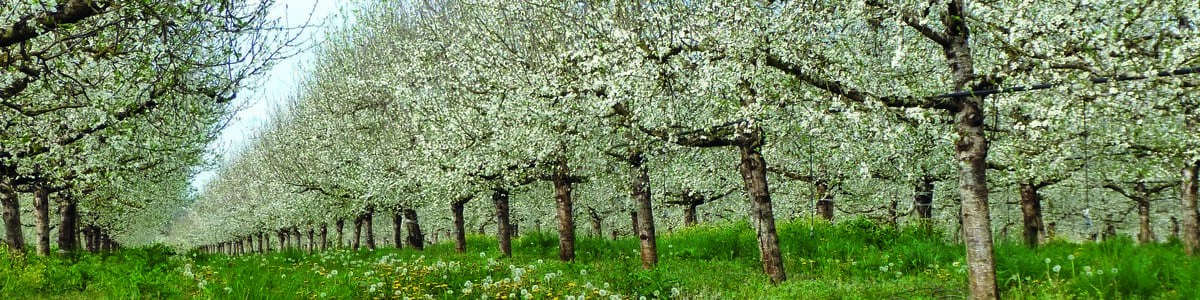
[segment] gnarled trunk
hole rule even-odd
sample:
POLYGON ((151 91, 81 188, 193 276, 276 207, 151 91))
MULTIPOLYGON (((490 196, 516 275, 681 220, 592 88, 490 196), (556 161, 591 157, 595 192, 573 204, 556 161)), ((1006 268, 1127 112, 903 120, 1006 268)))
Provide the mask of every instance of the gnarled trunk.
POLYGON ((573 261, 575 257, 575 227, 573 217, 573 200, 571 196, 573 180, 570 175, 571 175, 569 167, 565 158, 559 158, 552 177, 554 188, 554 193, 556 204, 556 215, 557 227, 559 234, 559 258, 563 261, 573 261))
POLYGON ((72 197, 67 196, 62 198, 59 208, 60 220, 58 242, 59 248, 64 251, 71 252, 76 252, 79 248, 79 221, 78 204, 76 200, 72 197))
POLYGON ((698 204, 694 203, 688 203, 685 207, 685 227, 691 227, 697 225, 697 210, 698 204))
POLYGON ((914 200, 913 204, 919 221, 923 226, 931 225, 932 213, 932 208, 934 185, 934 181, 929 178, 924 178, 915 186, 914 200))
POLYGON ((34 208, 36 240, 36 254, 44 256, 49 255, 50 249, 50 239, 49 196, 49 188, 43 185, 39 184, 34 188, 34 200, 33 204, 34 208))
POLYGON ((453 227, 453 232, 455 247, 455 251, 459 253, 465 253, 466 248, 465 225, 465 220, 464 215, 465 205, 469 200, 471 198, 466 198, 468 199, 456 201, 451 204, 453 227))
POLYGON ((319 231, 319 235, 320 251, 324 251, 328 250, 329 246, 328 237, 328 223, 322 223, 319 231))
POLYGON ((777 284, 787 279, 781 254, 766 174, 767 168, 765 160, 760 151, 764 139, 761 135, 761 130, 757 128, 747 128, 743 125, 739 127, 738 147, 740 151, 741 162, 739 166, 739 170, 745 184, 748 195, 751 201, 751 220, 755 228, 763 270, 770 278, 772 283, 777 284))
POLYGON ((589 209, 589 213, 591 221, 592 230, 597 237, 603 237, 603 230, 602 219, 600 215, 597 211, 593 209, 589 209))
POLYGON ((20 201, 12 185, 12 179, 9 174, 0 174, 0 204, 3 208, 3 216, 6 234, 6 242, 10 250, 17 252, 23 251, 25 243, 24 238, 20 215, 20 201))
POLYGON ((963 239, 967 248, 968 276, 971 295, 973 299, 998 299, 998 288, 995 276, 995 268, 986 176, 986 159, 988 151, 988 142, 983 132, 984 118, 981 98, 972 97, 963 102, 963 107, 956 115, 956 130, 959 136, 956 146, 956 156, 959 162, 960 174, 959 190, 962 201, 961 215, 963 239))
POLYGON ((497 237, 499 249, 504 257, 512 257, 511 239, 509 195, 507 190, 500 188, 493 188, 492 199, 496 210, 497 226, 497 237))
POLYGON ((1136 203, 1139 216, 1139 230, 1138 239, 1139 243, 1154 243, 1157 239, 1151 226, 1151 196, 1144 182, 1139 182, 1135 184, 1135 199, 1133 199, 1136 203))
POLYGON ((817 213, 823 220, 832 221, 834 216, 834 201, 832 195, 829 190, 829 185, 827 181, 823 180, 817 180, 815 184, 816 188, 816 193, 819 198, 816 204, 817 213))
POLYGON ((375 210, 374 206, 369 205, 366 211, 364 220, 366 229, 365 230, 365 237, 367 248, 372 250, 376 249, 376 245, 375 240, 373 226, 373 218, 375 210))
POLYGON ((1028 183, 1021 183, 1019 187, 1020 202, 1023 218, 1024 227, 1023 235, 1025 243, 1028 247, 1035 248, 1045 239, 1044 230, 1043 215, 1041 201, 1042 199, 1039 193, 1039 186, 1028 183))
POLYGON ((1196 161, 1181 170, 1182 179, 1181 190, 1182 210, 1181 239, 1184 245, 1185 251, 1190 255, 1195 255, 1200 254, 1200 212, 1198 212, 1197 200, 1198 186, 1200 186, 1200 161, 1196 161))
POLYGON ((423 250, 424 246, 424 236, 419 224, 417 212, 411 208, 406 208, 403 210, 404 216, 404 220, 408 234, 407 240, 410 246, 418 250, 423 250))
POLYGON ((401 211, 394 211, 392 216, 393 234, 393 240, 395 248, 399 249, 403 248, 404 241, 402 233, 403 233, 403 215, 401 211))
POLYGON ((335 222, 336 235, 337 241, 337 248, 341 249, 345 247, 344 231, 345 219, 343 218, 338 218, 335 222))
POLYGON ((640 253, 643 269, 649 269, 655 266, 658 261, 656 243, 656 236, 651 199, 647 166, 645 164, 645 159, 642 153, 634 151, 629 157, 629 161, 634 172, 632 183, 632 196, 637 205, 638 219, 637 217, 638 232, 638 236, 640 243, 640 253))
POLYGON ((278 251, 282 251, 286 250, 287 246, 287 234, 286 229, 281 229, 277 232, 279 247, 278 251))
POLYGON ((315 230, 314 229, 310 227, 307 231, 308 244, 307 245, 308 254, 313 254, 316 250, 317 245, 314 238, 315 234, 315 230))
POLYGON ((353 227, 354 227, 352 240, 351 244, 351 248, 356 251, 360 249, 362 234, 363 224, 365 220, 364 216, 360 215, 354 218, 353 227))

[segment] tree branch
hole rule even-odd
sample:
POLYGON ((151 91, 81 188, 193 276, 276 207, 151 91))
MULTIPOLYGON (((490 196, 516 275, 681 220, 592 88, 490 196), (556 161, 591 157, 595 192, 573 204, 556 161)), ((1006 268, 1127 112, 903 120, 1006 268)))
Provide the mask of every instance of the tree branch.
POLYGON ((0 29, 0 48, 6 47, 27 41, 54 30, 63 25, 75 23, 90 17, 104 13, 112 5, 112 1, 100 0, 70 0, 59 4, 54 11, 27 15, 20 18, 13 24, 0 29))

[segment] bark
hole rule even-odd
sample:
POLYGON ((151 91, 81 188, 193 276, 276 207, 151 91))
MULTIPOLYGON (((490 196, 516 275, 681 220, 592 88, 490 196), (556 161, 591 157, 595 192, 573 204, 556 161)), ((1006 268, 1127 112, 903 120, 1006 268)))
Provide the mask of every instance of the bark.
MULTIPOLYGON (((11 186, 4 182, 0 182, 0 205, 4 205, 4 217, 5 241, 11 250, 18 252, 25 250, 25 235, 24 231, 20 225, 20 203, 17 197, 17 192, 12 190, 11 186)), ((0 178, 0 180, 11 181, 7 178, 0 178)))
POLYGON ((629 162, 634 170, 634 176, 632 182, 632 196, 637 205, 638 218, 637 219, 637 233, 640 243, 640 254, 643 268, 648 269, 653 268, 658 262, 656 243, 656 235, 655 228, 649 183, 649 178, 644 156, 641 152, 634 151, 629 158, 629 162))
POLYGON ((280 229, 277 234, 278 235, 279 243, 279 251, 283 251, 286 249, 287 245, 287 234, 285 229, 280 229))
POLYGON ((254 235, 257 236, 258 241, 257 242, 258 252, 261 253, 266 253, 269 247, 268 246, 269 241, 267 239, 267 235, 263 232, 258 232, 258 233, 254 235))
MULTIPOLYGON (((986 173, 986 165, 989 143, 984 133, 985 115, 982 96, 967 96, 954 99, 958 107, 955 113, 955 130, 958 136, 955 146, 959 169, 959 192, 962 205, 961 212, 963 226, 962 235, 967 253, 969 292, 972 299, 998 299, 999 295, 996 277, 990 214, 988 207, 988 193, 986 173)), ((970 34, 966 20, 968 16, 965 0, 952 0, 947 3, 947 14, 942 18, 945 28, 945 32, 933 38, 941 44, 952 74, 955 90, 971 89, 973 84, 980 84, 973 68, 973 58, 969 40, 970 34)), ((991 83, 983 82, 985 86, 991 83)))
POLYGON ((567 161, 563 158, 559 158, 552 177, 556 207, 556 213, 557 227, 559 234, 559 258, 563 261, 574 261, 575 255, 575 227, 573 217, 573 200, 571 194, 573 181, 567 161))
POLYGON ((1151 202, 1150 198, 1151 196, 1143 182, 1139 182, 1135 184, 1135 199, 1133 199, 1136 203, 1139 216, 1139 230, 1138 239, 1139 243, 1154 243, 1157 239, 1151 226, 1151 202))
POLYGON ((823 219, 829 221, 833 221, 834 211, 834 203, 832 195, 829 191, 829 186, 827 181, 823 180, 818 180, 816 183, 816 194, 820 197, 816 204, 817 214, 823 219))
POLYGON ((512 253, 511 244, 510 218, 509 195, 507 190, 500 188, 493 189, 492 199, 496 209, 497 227, 497 238, 500 251, 504 257, 511 257, 512 253))
POLYGON ((94 226, 89 225, 84 227, 82 231, 84 236, 85 249, 90 252, 97 252, 98 248, 96 236, 96 230, 94 226))
POLYGON ((362 229, 364 221, 364 217, 361 215, 355 218, 353 224, 354 227, 352 240, 351 245, 351 249, 355 250, 359 250, 362 232, 362 229))
POLYGON ((403 209, 404 216, 404 220, 408 234, 407 240, 410 246, 418 250, 423 250, 424 246, 424 237, 419 224, 417 212, 414 209, 408 208, 403 209))
POLYGON ((932 208, 934 185, 934 181, 930 178, 924 178, 915 188, 914 202, 913 204, 919 221, 924 225, 930 225, 932 217, 932 208))
POLYGON ((466 249, 465 224, 464 215, 465 205, 470 198, 454 202, 451 205, 453 221, 453 231, 455 246, 455 251, 459 253, 465 253, 466 249))
POLYGON ((685 206, 685 218, 684 222, 686 227, 691 227, 697 225, 697 210, 698 204, 690 203, 685 206))
POLYGON ((328 237, 328 223, 322 223, 320 227, 319 233, 319 237, 320 251, 324 251, 328 250, 329 246, 328 237))
POLYGON ((759 128, 739 128, 739 146, 741 160, 739 170, 744 182, 751 201, 751 219, 756 232, 761 261, 764 272, 769 276, 772 283, 777 284, 786 280, 786 275, 781 254, 766 174, 767 170, 765 160, 759 150, 764 140, 759 128))
POLYGON ((1028 183, 1023 183, 1019 185, 1020 202, 1023 218, 1024 227, 1023 235, 1025 244, 1029 247, 1034 248, 1038 247, 1041 242, 1045 240, 1045 232, 1043 220, 1043 213, 1041 204, 1042 198, 1039 192, 1040 186, 1028 183))
POLYGON ((630 210, 630 214, 631 228, 630 226, 631 231, 631 235, 636 235, 638 231, 638 220, 639 220, 637 211, 636 210, 632 210, 631 212, 630 210))
POLYGON ((291 228, 292 232, 291 233, 294 238, 294 247, 296 250, 303 251, 303 237, 298 227, 293 227, 291 228))
POLYGON ((373 226, 373 217, 375 210, 373 206, 368 206, 367 209, 364 220, 366 229, 365 230, 365 239, 367 248, 372 250, 376 249, 376 245, 375 240, 373 226))
POLYGON ((962 235, 967 251, 969 288, 972 299, 998 299, 998 288, 995 277, 995 268, 986 176, 986 162, 988 143, 983 131, 984 119, 980 98, 972 98, 975 100, 965 101, 963 109, 956 115, 956 130, 959 136, 956 146, 956 156, 959 160, 960 174, 959 190, 962 203, 961 213, 962 219, 962 235))
POLYGON ((344 243, 345 239, 344 238, 344 230, 345 220, 342 218, 338 218, 335 223, 337 242, 337 248, 344 248, 345 244, 344 243))
POLYGON ((602 219, 599 213, 593 209, 590 209, 589 214, 591 219, 592 231, 599 237, 603 237, 603 232, 602 219))
POLYGON ((307 245, 308 254, 312 255, 315 251, 317 246, 315 242, 314 235, 315 237, 315 230, 311 228, 310 227, 307 231, 308 244, 307 245))
POLYGON ((12 178, 5 174, 0 174, 0 203, 3 207, 3 216, 6 234, 6 242, 9 248, 16 252, 23 251, 25 243, 22 224, 20 216, 21 211, 19 206, 20 202, 16 193, 12 188, 12 178))
POLYGON ((1198 186, 1200 186, 1200 175, 1200 161, 1197 161, 1181 169, 1181 174, 1183 178, 1181 188, 1182 210, 1181 219, 1181 239, 1188 255, 1195 255, 1200 254, 1200 212, 1198 212, 1197 201, 1198 186))
POLYGON ((79 248, 79 223, 78 202, 72 197, 63 197, 59 207, 60 223, 59 227, 58 244, 60 250, 68 252, 76 252, 79 248))
POLYGON ((395 211, 392 216, 393 234, 392 238, 396 249, 402 249, 403 247, 404 241, 402 233, 403 233, 403 215, 401 211, 395 211))
POLYGON ((43 256, 49 255, 50 251, 50 234, 49 199, 50 192, 48 187, 38 184, 34 190, 34 215, 36 239, 36 254, 43 256))

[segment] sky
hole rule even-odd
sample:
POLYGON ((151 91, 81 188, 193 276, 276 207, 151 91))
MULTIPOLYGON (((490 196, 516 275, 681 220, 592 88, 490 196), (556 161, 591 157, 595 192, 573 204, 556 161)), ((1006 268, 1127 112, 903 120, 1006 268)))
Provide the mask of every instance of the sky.
MULTIPOLYGON (((239 98, 235 100, 237 107, 241 108, 222 131, 217 139, 208 146, 209 150, 223 160, 243 149, 251 142, 251 137, 262 130, 270 122, 271 112, 277 110, 295 91, 306 66, 313 57, 311 45, 319 40, 322 35, 322 28, 314 26, 301 33, 301 39, 307 49, 279 62, 250 88, 238 92, 239 98)), ((308 22, 314 25, 320 25, 324 22, 333 24, 344 0, 278 0, 271 9, 271 17, 280 18, 289 26, 300 26, 308 22)), ((192 186, 202 192, 204 184, 212 180, 216 174, 214 170, 203 170, 192 179, 192 186)))

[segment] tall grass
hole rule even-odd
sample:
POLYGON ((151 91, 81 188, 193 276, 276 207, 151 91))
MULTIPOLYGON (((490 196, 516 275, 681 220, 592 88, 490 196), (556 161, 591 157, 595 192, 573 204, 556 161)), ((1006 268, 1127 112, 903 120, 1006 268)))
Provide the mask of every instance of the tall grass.
MULTIPOLYGON (((628 237, 615 240, 582 236, 578 241, 576 262, 557 262, 558 239, 554 233, 529 232, 515 240, 513 258, 501 258, 491 237, 469 235, 467 253, 455 253, 450 243, 432 245, 422 252, 411 249, 339 250, 310 255, 294 251, 234 257, 196 253, 174 255, 164 247, 128 249, 116 253, 59 258, 43 258, 5 253, 0 254, 0 298, 110 298, 329 299, 412 298, 562 299, 661 298, 740 299, 936 299, 965 297, 966 277, 963 245, 948 243, 937 229, 881 225, 864 220, 848 220, 833 224, 821 221, 799 220, 779 223, 778 230, 789 280, 773 287, 762 273, 754 233, 747 222, 701 225, 660 236, 659 245, 660 265, 647 271, 641 268, 636 239, 628 237)), ((997 273, 1004 298, 1021 299, 1200 299, 1200 259, 1184 256, 1178 242, 1140 246, 1126 237, 1095 243, 1073 243, 1055 241, 1035 249, 1003 241, 996 246, 997 273)))

